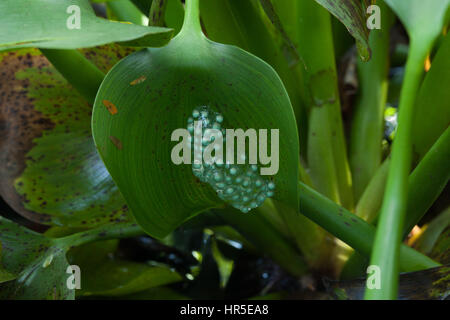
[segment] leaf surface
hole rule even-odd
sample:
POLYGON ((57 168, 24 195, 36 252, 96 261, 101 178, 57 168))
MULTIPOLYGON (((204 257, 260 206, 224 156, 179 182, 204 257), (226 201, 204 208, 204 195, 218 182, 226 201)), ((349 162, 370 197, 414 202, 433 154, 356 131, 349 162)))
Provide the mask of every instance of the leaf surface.
POLYGON ((343 23, 349 32, 357 41, 357 48, 360 56, 363 61, 369 60, 371 55, 368 38, 369 32, 368 28, 366 26, 366 19, 364 9, 360 0, 314 0, 324 7, 340 21, 343 23))
POLYGON ((223 127, 233 129, 271 129, 279 129, 279 172, 267 178, 276 184, 275 197, 295 209, 297 205, 298 147, 298 137, 294 114, 287 94, 280 79, 272 68, 260 59, 236 47, 219 44, 208 40, 201 34, 192 34, 183 29, 167 47, 145 49, 129 56, 118 64, 109 72, 101 86, 94 105, 93 122, 94 139, 101 156, 140 225, 152 236, 162 238, 183 222, 208 208, 224 206, 224 202, 215 194, 214 189, 194 176, 191 165, 175 165, 171 159, 171 151, 177 142, 170 141, 172 133, 177 129, 187 128, 188 120, 194 109, 206 108, 223 116, 223 127), (109 101, 117 107, 118 112, 112 115, 105 106, 104 101, 109 101))
POLYGON ((173 34, 171 29, 156 27, 149 27, 110 21, 96 17, 88 1, 84 0, 36 0, 32 1, 22 0, 5 0, 0 2, 0 11, 2 15, 0 22, 0 30, 7 30, 0 34, 0 51, 28 47, 32 47, 52 49, 71 49, 92 47, 114 42, 120 42, 127 45, 136 46, 161 46, 168 42, 173 34), (78 18, 80 28, 74 28, 78 18), (79 11, 79 17, 75 16, 79 11))
MULTIPOLYGON (((0 194, 14 210, 29 219, 39 223, 77 227, 93 226, 112 221, 122 221, 127 219, 125 202, 97 154, 93 141, 90 127, 91 107, 48 62, 36 49, 23 49, 18 52, 0 53, 0 64, 2 75, 0 82, 0 159, 5 165, 0 166, 0 194)), ((131 52, 119 46, 106 46, 87 50, 84 54, 103 71, 107 71, 117 60, 131 52)))

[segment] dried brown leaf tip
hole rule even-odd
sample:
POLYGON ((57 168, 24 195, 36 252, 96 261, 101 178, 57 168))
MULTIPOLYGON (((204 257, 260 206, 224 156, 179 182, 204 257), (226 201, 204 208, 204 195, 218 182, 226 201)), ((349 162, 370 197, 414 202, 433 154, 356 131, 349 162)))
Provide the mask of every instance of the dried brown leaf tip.
POLYGON ((107 100, 104 100, 102 101, 104 105, 110 113, 112 115, 117 114, 118 110, 116 106, 111 102, 107 100))
POLYGON ((145 81, 146 79, 146 77, 144 76, 142 76, 136 79, 129 83, 133 86, 139 84, 145 81))
POLYGON ((120 150, 122 150, 123 146, 121 141, 117 138, 113 136, 109 136, 109 138, 116 147, 120 150))

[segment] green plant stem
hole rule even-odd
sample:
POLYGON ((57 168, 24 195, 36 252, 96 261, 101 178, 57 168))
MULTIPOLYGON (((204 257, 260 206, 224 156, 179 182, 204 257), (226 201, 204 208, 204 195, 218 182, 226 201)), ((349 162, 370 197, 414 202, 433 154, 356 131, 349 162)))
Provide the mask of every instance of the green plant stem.
POLYGON ((309 107, 308 140, 307 159, 311 177, 315 188, 331 199, 351 210, 353 209, 353 195, 350 169, 348 164, 346 148, 337 83, 337 76, 332 35, 330 14, 322 7, 314 1, 296 1, 298 13, 298 23, 294 42, 298 45, 299 52, 306 64, 306 68, 303 72, 304 87, 302 91, 305 104, 309 107))
MULTIPOLYGON (((300 213, 304 215, 353 248, 363 255, 369 257, 371 252, 375 236, 375 227, 367 223, 363 220, 357 217, 352 213, 300 182, 299 189, 300 213)), ((405 245, 402 244, 400 248, 400 264, 401 270, 406 272, 413 271, 417 271, 441 265, 426 256, 405 245)))
POLYGON ((199 0, 186 0, 185 5, 185 15, 182 28, 178 36, 186 32, 187 33, 199 35, 204 36, 201 25, 200 20, 199 4, 199 0))
POLYGON ((399 123, 391 154, 391 160, 385 192, 384 196, 373 250, 370 263, 379 267, 381 271, 381 289, 366 289, 365 299, 396 299, 398 294, 399 260, 398 258, 405 214, 407 207, 408 180, 412 159, 412 145, 411 140, 415 98, 419 88, 426 54, 425 50, 416 50, 415 44, 411 42, 411 50, 406 67, 405 78, 400 98, 399 113, 399 123))
POLYGON ((77 50, 44 49, 40 50, 52 64, 77 91, 85 97, 90 104, 93 104, 99 87, 103 80, 104 74, 92 63, 77 50))
POLYGON ((149 14, 149 20, 148 25, 151 26, 164 26, 165 16, 165 11, 167 6, 168 0, 153 0, 151 6, 151 8, 149 14))
POLYGON ((148 25, 148 18, 129 0, 115 0, 107 2, 107 6, 112 12, 115 16, 117 18, 121 21, 125 21, 133 23, 139 25, 148 25))
POLYGON ((369 38, 369 44, 372 50, 372 56, 370 61, 364 62, 358 59, 357 67, 360 86, 359 94, 354 113, 352 124, 350 152, 350 163, 352 171, 354 198, 358 200, 372 177, 380 165, 382 158, 382 144, 384 124, 384 111, 386 103, 388 83, 390 27, 393 21, 393 15, 388 6, 383 1, 380 3, 382 15, 381 30, 371 30, 369 38))
POLYGON ((326 232, 304 216, 298 214, 298 211, 278 201, 274 201, 275 209, 275 215, 280 216, 288 232, 286 235, 292 240, 303 255, 310 268, 318 270, 326 267, 330 262, 330 258, 332 247, 327 245, 327 236, 326 232))
POLYGON ((61 238, 55 238, 54 241, 63 242, 67 243, 70 248, 74 247, 88 243, 101 240, 107 240, 121 238, 133 237, 142 235, 146 235, 142 228, 135 223, 115 223, 113 224, 107 224, 103 226, 86 231, 77 233, 61 238))
MULTIPOLYGON (((412 229, 420 220, 444 189, 450 177, 450 163, 448 160, 450 157, 450 128, 446 128, 448 129, 442 134, 411 174, 408 181, 408 199, 407 212, 403 232, 403 239, 407 236, 412 229)), ((386 160, 379 169, 367 188, 357 206, 356 214, 368 222, 371 223, 375 222, 378 216, 382 195, 384 192, 384 183, 386 179, 389 163, 389 159, 386 160)), ((355 254, 350 257, 345 268, 342 277, 349 278, 359 276, 359 271, 367 264, 366 260, 359 259, 355 254)))

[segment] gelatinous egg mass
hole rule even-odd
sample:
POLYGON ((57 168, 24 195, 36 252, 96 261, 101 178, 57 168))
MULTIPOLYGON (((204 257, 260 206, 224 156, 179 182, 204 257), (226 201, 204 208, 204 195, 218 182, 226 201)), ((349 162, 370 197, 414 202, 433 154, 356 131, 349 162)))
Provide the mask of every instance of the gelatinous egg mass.
POLYGON ((192 162, 192 168, 193 174, 203 182, 208 183, 217 193, 219 197, 227 203, 245 213, 260 206, 266 199, 274 196, 275 184, 271 180, 266 177, 260 175, 258 165, 254 164, 237 164, 223 163, 221 159, 214 159, 214 161, 209 163, 202 158, 204 149, 210 144, 214 142, 214 137, 205 141, 206 131, 210 129, 221 130, 224 142, 226 139, 226 131, 222 126, 224 119, 222 115, 205 106, 193 110, 192 116, 188 118, 187 128, 191 135, 192 162), (196 137, 202 136, 202 141, 195 141, 196 137), (202 161, 195 161, 195 159, 202 159, 202 161))

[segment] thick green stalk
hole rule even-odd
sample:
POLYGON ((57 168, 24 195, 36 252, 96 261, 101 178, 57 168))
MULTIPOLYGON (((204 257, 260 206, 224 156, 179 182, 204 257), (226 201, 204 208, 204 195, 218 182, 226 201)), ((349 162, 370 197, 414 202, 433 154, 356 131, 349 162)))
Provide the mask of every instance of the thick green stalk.
POLYGON ((165 11, 167 6, 168 0, 153 0, 151 6, 151 8, 149 14, 149 20, 148 25, 151 26, 160 26, 160 27, 164 26, 165 16, 165 11))
POLYGON ((115 17, 121 21, 130 22, 139 25, 148 25, 148 18, 129 0, 116 0, 107 2, 107 7, 111 10, 115 17))
POLYGON ((302 215, 298 215, 298 211, 277 201, 274 201, 275 207, 275 214, 281 217, 282 221, 286 227, 288 232, 287 235, 301 252, 310 268, 318 270, 326 268, 329 268, 331 252, 334 248, 328 245, 329 240, 326 238, 329 238, 324 230, 302 215))
POLYGON ((185 15, 181 32, 176 36, 181 36, 182 33, 188 33, 192 35, 198 35, 204 37, 200 21, 199 0, 186 0, 185 5, 185 15))
POLYGON ((103 80, 104 74, 92 63, 77 50, 44 49, 40 50, 52 64, 77 91, 85 97, 90 104, 93 104, 99 87, 103 80))
POLYGON ((423 70, 423 64, 426 57, 427 51, 415 46, 413 37, 411 41, 411 50, 408 58, 403 86, 400 97, 399 114, 399 123, 391 154, 391 160, 383 202, 370 264, 378 266, 381 271, 381 289, 366 289, 365 299, 396 299, 398 292, 399 260, 398 258, 405 214, 407 207, 408 179, 411 167, 412 157, 412 145, 411 140, 415 98, 419 88, 423 70))
POLYGON ((327 11, 313 0, 297 1, 298 23, 295 42, 298 46, 299 52, 306 64, 306 68, 303 73, 304 85, 303 93, 305 103, 309 106, 308 143, 307 158, 311 176, 315 188, 331 199, 351 210, 353 209, 353 195, 351 177, 347 156, 345 140, 341 115, 332 33, 330 15, 327 11))
POLYGON ((352 171, 354 198, 358 200, 362 194, 370 180, 380 165, 382 158, 382 144, 384 124, 384 113, 387 97, 388 80, 390 27, 393 21, 393 15, 388 6, 381 2, 381 29, 375 29, 370 32, 369 41, 370 48, 372 49, 372 57, 370 61, 364 62, 359 59, 357 65, 360 88, 357 102, 355 107, 352 125, 350 152, 350 163, 352 171))
MULTIPOLYGON (((375 227, 357 217, 352 213, 300 182, 299 187, 300 212, 304 215, 353 248, 363 255, 369 257, 371 252, 375 236, 375 227)), ((439 264, 426 256, 403 244, 400 247, 400 264, 401 270, 407 272, 421 270, 438 266, 439 264)))
POLYGON ((86 231, 77 233, 61 238, 55 238, 55 241, 62 242, 66 242, 70 247, 74 247, 88 243, 101 240, 105 240, 138 236, 146 234, 136 223, 115 223, 113 224, 108 224, 86 231))

